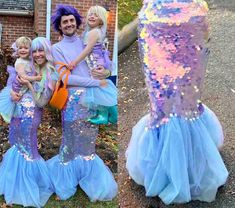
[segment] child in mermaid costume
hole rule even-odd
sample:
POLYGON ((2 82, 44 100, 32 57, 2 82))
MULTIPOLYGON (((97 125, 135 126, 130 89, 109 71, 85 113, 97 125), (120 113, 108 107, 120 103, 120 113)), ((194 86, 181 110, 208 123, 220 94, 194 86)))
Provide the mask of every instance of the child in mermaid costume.
MULTIPOLYGON (((105 39, 107 27, 107 11, 103 7, 99 6, 94 6, 89 9, 86 20, 86 30, 83 35, 83 40, 85 47, 81 54, 73 61, 69 65, 70 68, 74 68, 78 64, 85 58, 90 70, 99 68, 99 66, 103 66, 106 69, 111 69, 112 63, 109 58, 109 53, 105 47, 105 39)), ((90 122, 97 124, 107 124, 108 122, 115 123, 117 122, 117 90, 114 84, 110 80, 106 79, 106 87, 97 87, 87 88, 84 94, 82 103, 92 109, 97 109, 97 115, 89 119, 90 122)))
POLYGON ((32 69, 31 65, 30 54, 31 40, 27 37, 21 37, 16 40, 15 44, 16 55, 20 57, 16 59, 15 65, 15 69, 13 68, 8 67, 8 72, 10 73, 11 81, 9 81, 7 85, 0 93, 0 114, 7 123, 9 123, 13 115, 15 109, 15 105, 16 105, 11 99, 11 94, 10 96, 11 90, 12 90, 23 95, 29 89, 25 86, 21 86, 17 79, 17 76, 22 77, 32 82, 33 81, 40 81, 42 77, 40 76, 42 75, 35 75, 35 71, 33 70, 32 69))

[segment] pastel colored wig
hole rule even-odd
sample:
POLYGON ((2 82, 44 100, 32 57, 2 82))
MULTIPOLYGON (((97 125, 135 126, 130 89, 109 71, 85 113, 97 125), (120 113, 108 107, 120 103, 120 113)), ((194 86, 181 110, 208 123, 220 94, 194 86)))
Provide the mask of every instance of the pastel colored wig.
POLYGON ((35 38, 32 42, 31 47, 31 51, 44 50, 45 52, 47 61, 51 64, 53 64, 52 49, 50 41, 44 37, 39 37, 35 38))
POLYGON ((57 5, 55 10, 51 18, 53 25, 54 29, 62 35, 63 34, 59 27, 60 27, 61 19, 62 15, 63 16, 73 15, 75 17, 77 25, 77 29, 78 29, 82 22, 82 18, 80 14, 78 13, 77 9, 72 6, 68 5, 60 4, 58 5, 57 5))
MULTIPOLYGON (((55 71, 53 64, 52 47, 50 41, 44 37, 37 37, 32 41, 31 48, 32 53, 35 51, 39 50, 43 50, 45 53, 46 58, 47 62, 45 66, 46 70, 47 70, 46 77, 44 76, 41 81, 45 82, 45 84, 50 88, 48 89, 54 90, 54 88, 52 82, 51 74, 55 71), (48 79, 45 78, 48 77, 48 79)), ((34 63, 34 65, 32 62, 32 66, 33 70, 39 72, 39 66, 36 66, 38 65, 34 63)), ((38 99, 40 96, 40 92, 38 92, 37 95, 38 99)))

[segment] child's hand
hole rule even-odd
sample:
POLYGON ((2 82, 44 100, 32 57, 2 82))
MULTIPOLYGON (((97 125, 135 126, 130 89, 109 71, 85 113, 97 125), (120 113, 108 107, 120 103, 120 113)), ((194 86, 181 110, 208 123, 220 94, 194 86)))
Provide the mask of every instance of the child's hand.
POLYGON ((28 80, 28 77, 24 75, 20 76, 20 78, 23 78, 24 80, 28 80))
POLYGON ((20 83, 24 85, 29 86, 30 85, 30 81, 26 79, 25 79, 22 77, 20 77, 20 83))
POLYGON ((76 67, 76 63, 77 62, 73 61, 72 62, 68 64, 68 68, 71 70, 75 68, 76 67))
POLYGON ((107 80, 105 79, 101 80, 100 81, 100 87, 106 87, 107 85, 107 80))
POLYGON ((21 93, 18 93, 12 90, 11 89, 10 96, 11 94, 11 99, 15 102, 17 102, 21 99, 22 95, 21 93))
POLYGON ((110 71, 105 69, 103 66, 99 66, 98 68, 92 69, 91 73, 94 79, 98 79, 101 80, 106 78, 110 76, 110 71))
POLYGON ((37 75, 36 77, 36 81, 41 81, 42 77, 42 75, 37 75))

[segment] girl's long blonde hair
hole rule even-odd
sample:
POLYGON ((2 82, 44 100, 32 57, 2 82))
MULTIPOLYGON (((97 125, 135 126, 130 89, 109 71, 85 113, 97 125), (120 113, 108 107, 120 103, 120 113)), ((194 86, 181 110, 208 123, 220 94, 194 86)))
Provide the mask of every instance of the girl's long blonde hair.
POLYGON ((104 7, 96 5, 97 6, 94 6, 90 7, 90 8, 87 13, 86 20, 86 29, 84 30, 89 31, 91 29, 87 23, 88 22, 88 18, 91 13, 95 13, 102 21, 103 25, 102 23, 101 29, 103 38, 106 36, 107 26, 107 11, 104 7))

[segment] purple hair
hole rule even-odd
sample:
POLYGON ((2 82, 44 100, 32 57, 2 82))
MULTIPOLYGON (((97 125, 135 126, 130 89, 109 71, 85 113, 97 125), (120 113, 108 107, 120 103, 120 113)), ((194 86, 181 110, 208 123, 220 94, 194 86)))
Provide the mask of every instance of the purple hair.
POLYGON ((78 29, 82 22, 82 18, 80 14, 78 13, 77 9, 72 6, 68 5, 60 4, 56 6, 56 11, 55 9, 54 13, 51 18, 54 28, 54 29, 62 35, 62 31, 60 29, 61 17, 64 16, 73 15, 75 17, 77 25, 77 29, 78 29))

